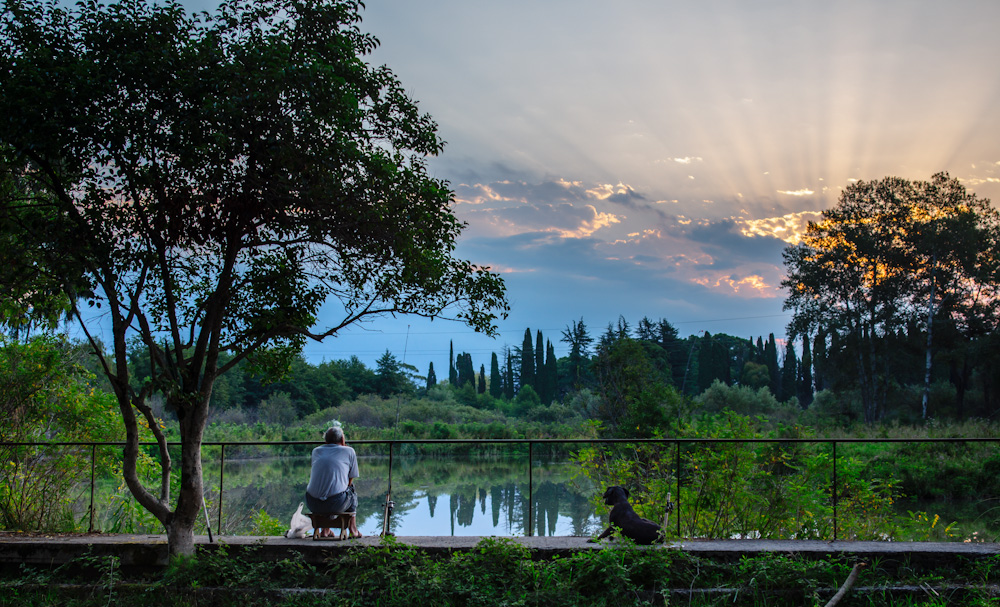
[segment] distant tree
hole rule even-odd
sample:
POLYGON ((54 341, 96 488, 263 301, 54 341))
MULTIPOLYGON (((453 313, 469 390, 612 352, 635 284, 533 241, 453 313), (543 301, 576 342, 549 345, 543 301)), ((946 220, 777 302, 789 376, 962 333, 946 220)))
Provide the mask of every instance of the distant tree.
POLYGON ((515 384, 513 366, 513 357, 511 352, 509 349, 505 349, 505 365, 504 388, 504 397, 509 401, 513 400, 515 393, 515 384))
POLYGON ((722 336, 713 336, 706 331, 700 341, 698 352, 698 388, 700 393, 711 386, 714 381, 718 380, 728 385, 732 382, 732 374, 730 366, 730 350, 722 336))
POLYGON ((630 327, 624 316, 620 315, 616 323, 609 323, 604 333, 598 341, 598 350, 607 349, 609 348, 621 339, 630 338, 630 327))
POLYGON ((544 404, 549 404, 558 397, 558 364, 554 348, 552 342, 547 340, 546 347, 546 358, 545 362, 546 376, 546 384, 544 404))
POLYGON ((683 381, 686 362, 687 352, 683 340, 679 339, 679 335, 677 330, 671 323, 664 319, 660 319, 656 325, 656 341, 667 354, 672 372, 672 381, 674 386, 679 388, 683 381))
POLYGON ((629 337, 624 337, 607 347, 600 350, 594 362, 594 369, 601 398, 599 417, 615 436, 645 438, 667 428, 671 418, 671 410, 676 410, 679 399, 673 389, 668 386, 666 376, 656 371, 639 342, 629 337))
POLYGON ((491 364, 489 382, 489 391, 491 396, 495 398, 500 398, 503 394, 503 382, 500 370, 497 354, 494 351, 491 356, 491 364))
POLYGON ((397 394, 411 391, 412 387, 401 364, 389 350, 387 350, 376 362, 376 382, 377 394, 383 398, 397 394))
POLYGON ((799 367, 799 373, 797 394, 801 408, 807 408, 812 403, 813 398, 812 360, 809 335, 802 335, 802 346, 803 352, 799 367))
POLYGON ((517 394, 514 400, 514 404, 513 411, 516 416, 520 417, 525 415, 532 409, 541 405, 540 397, 531 385, 522 385, 517 394))
POLYGON ((568 374, 573 387, 579 389, 582 385, 586 376, 587 368, 587 362, 590 356, 590 344, 594 341, 589 335, 582 316, 579 322, 572 321, 570 326, 562 331, 562 341, 570 345, 570 351, 568 357, 568 374))
POLYGON ((535 369, 535 360, 533 351, 531 331, 529 327, 525 332, 521 349, 520 366, 520 371, 519 375, 521 388, 529 385, 534 387, 536 378, 535 369))
POLYGON ((744 365, 740 378, 740 384, 758 390, 761 388, 769 386, 770 382, 770 374, 765 364, 748 361, 744 365))
POLYGON ((449 383, 453 386, 457 387, 459 385, 458 376, 458 371, 456 367, 455 360, 453 341, 450 341, 449 358, 449 383))
POLYGON ((475 385, 475 372, 472 360, 471 354, 467 353, 460 353, 456 362, 458 377, 457 384, 460 389, 467 384, 471 384, 475 385))
POLYGON ((773 333, 771 333, 764 345, 763 351, 764 355, 764 363, 767 367, 770 375, 769 389, 776 398, 780 395, 780 383, 781 379, 778 359, 776 342, 773 333))
POLYGON ((481 367, 478 378, 477 389, 478 394, 486 394, 486 377, 485 366, 481 364, 481 367))
POLYGON ((367 368, 364 364, 356 355, 352 355, 350 359, 334 361, 333 366, 337 373, 343 380, 349 391, 347 398, 354 399, 361 394, 377 393, 377 378, 375 372, 367 368))
POLYGON ((658 341, 658 334, 657 327, 652 320, 645 316, 638 322, 636 329, 636 339, 643 341, 658 341))
POLYGON ((782 363, 778 399, 781 403, 789 400, 792 396, 796 396, 798 387, 798 361, 793 342, 789 340, 786 344, 782 363))
POLYGON ((535 362, 535 382, 534 386, 539 395, 543 395, 545 391, 544 385, 548 382, 545 376, 545 367, 544 363, 545 353, 543 337, 541 330, 537 330, 534 350, 535 362))
POLYGON ((713 344, 711 335, 707 330, 699 340, 697 355, 698 370, 697 381, 697 393, 702 392, 708 388, 716 378, 715 368, 713 362, 713 344))
POLYGON ((429 390, 433 387, 437 385, 437 378, 434 369, 433 361, 429 363, 426 385, 426 389, 429 390))
POLYGON ((827 333, 821 328, 817 333, 813 341, 812 355, 813 367, 813 383, 816 392, 822 391, 826 388, 825 381, 825 368, 827 356, 827 333))

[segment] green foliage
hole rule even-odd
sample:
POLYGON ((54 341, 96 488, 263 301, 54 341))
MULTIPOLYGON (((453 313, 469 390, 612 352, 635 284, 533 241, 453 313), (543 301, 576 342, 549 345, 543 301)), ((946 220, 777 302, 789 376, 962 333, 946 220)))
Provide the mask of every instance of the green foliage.
MULTIPOLYGON (((418 604, 451 605, 546 605, 576 607, 635 605, 822 605, 844 581, 855 562, 844 557, 805 558, 797 555, 767 554, 735 560, 702 557, 679 550, 641 548, 624 541, 599 549, 578 551, 542 559, 521 544, 507 539, 485 538, 471 550, 432 554, 387 537, 377 545, 334 551, 323 565, 311 565, 295 557, 274 562, 260 559, 255 548, 245 550, 220 544, 217 549, 201 548, 195 557, 173 558, 164 572, 138 577, 112 557, 85 557, 56 569, 25 567, 0 579, 3 590, 0 604, 93 606, 143 604, 151 607, 209 603, 222 606, 293 605, 379 605, 388 607, 418 604)), ((851 605, 950 604, 991 605, 990 587, 998 582, 996 557, 977 559, 957 559, 946 563, 887 567, 878 562, 869 563, 848 599, 851 605), (919 597, 948 596, 947 602, 907 602, 919 586, 919 597)))
POLYGON ((649 437, 666 429, 680 404, 678 395, 668 384, 668 373, 655 368, 642 345, 637 341, 626 337, 607 342, 607 346, 601 348, 593 367, 602 399, 597 414, 598 419, 605 423, 614 436, 649 437))
POLYGON ((711 386, 695 399, 696 411, 712 414, 717 414, 729 411, 746 416, 767 416, 772 422, 793 423, 797 421, 800 411, 796 404, 797 400, 790 404, 779 403, 767 387, 762 387, 756 390, 748 386, 729 386, 717 380, 711 386))
POLYGON ((269 514, 263 510, 256 510, 252 512, 251 520, 252 526, 251 531, 251 535, 260 536, 280 536, 286 531, 287 527, 285 523, 269 514))
MULTIPOLYGON (((117 425, 117 404, 111 395, 93 389, 90 384, 92 377, 78 362, 82 351, 57 337, 41 336, 22 344, 0 338, 0 440, 7 442, 69 442, 121 439, 121 431, 117 425)), ((5 529, 72 531, 76 526, 71 510, 77 484, 90 476, 92 449, 81 447, 59 448, 0 445, 0 526, 5 529)), ((117 459, 108 449, 97 450, 94 463, 97 473, 104 475, 113 473, 117 459)))
MULTIPOLYGON (((591 447, 579 451, 575 457, 585 475, 599 486, 618 484, 629 488, 636 511, 650 519, 660 521, 668 498, 680 504, 681 537, 730 538, 833 539, 833 464, 830 446, 823 443, 773 444, 762 440, 758 442, 685 443, 680 452, 680 470, 676 465, 676 451, 673 445, 636 444, 627 448, 591 447)), ((910 520, 900 519, 894 506, 903 492, 894 470, 882 469, 875 473, 870 461, 856 453, 840 454, 837 460, 837 538, 875 540, 920 538, 925 531, 910 520)), ((711 439, 767 439, 759 420, 729 412, 714 418, 705 417, 684 428, 683 436, 711 439)), ((792 427, 772 431, 771 438, 808 438, 807 431, 792 427)), ((672 523, 667 536, 677 533, 672 523)))

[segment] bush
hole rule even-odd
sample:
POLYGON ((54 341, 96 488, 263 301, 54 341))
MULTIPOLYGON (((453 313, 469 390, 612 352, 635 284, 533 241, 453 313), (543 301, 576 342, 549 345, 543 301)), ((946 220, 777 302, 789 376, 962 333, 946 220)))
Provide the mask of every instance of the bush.
MULTIPOLYGON (((0 440, 12 442, 76 442, 122 440, 124 432, 119 423, 117 402, 113 395, 91 388, 93 376, 78 362, 83 353, 59 336, 42 336, 21 344, 0 339, 0 440)), ((83 447, 46 447, 0 446, 0 524, 6 529, 64 531, 74 530, 75 524, 71 509, 72 489, 89 476, 91 449, 83 447)), ((99 449, 96 465, 101 475, 114 474, 121 451, 99 449)))

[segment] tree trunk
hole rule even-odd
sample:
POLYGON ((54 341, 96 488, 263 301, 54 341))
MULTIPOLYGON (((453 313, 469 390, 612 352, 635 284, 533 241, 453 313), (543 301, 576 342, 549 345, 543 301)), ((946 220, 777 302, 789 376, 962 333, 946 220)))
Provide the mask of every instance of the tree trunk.
POLYGON ((208 398, 198 394, 198 403, 185 407, 177 407, 181 439, 180 478, 180 486, 177 497, 177 504, 167 523, 168 552, 171 556, 178 555, 190 556, 195 553, 194 531, 203 507, 203 479, 201 457, 201 445, 208 412, 208 398))
MULTIPOLYGON (((932 372, 932 363, 933 357, 932 353, 933 339, 934 306, 935 286, 935 280, 932 268, 930 293, 928 298, 927 331, 924 388, 922 399, 922 419, 927 420, 927 411, 931 386, 932 372)), ((936 264, 936 256, 933 256, 933 263, 936 264)))

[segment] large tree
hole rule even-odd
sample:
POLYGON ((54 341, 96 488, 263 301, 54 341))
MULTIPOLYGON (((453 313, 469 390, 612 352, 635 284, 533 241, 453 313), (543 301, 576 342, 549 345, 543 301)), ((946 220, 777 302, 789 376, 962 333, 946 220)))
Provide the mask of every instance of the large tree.
POLYGON ((1000 283, 1000 217, 987 201, 968 193, 959 181, 939 172, 928 182, 889 177, 875 181, 853 183, 844 190, 835 208, 823 212, 823 220, 810 224, 802 242, 785 250, 784 257, 789 276, 782 284, 791 291, 784 308, 795 311, 789 329, 792 336, 817 333, 837 336, 852 353, 867 423, 873 422, 883 415, 883 401, 891 376, 891 342, 908 323, 923 327, 926 337, 924 415, 931 377, 935 328, 943 325, 957 327, 970 339, 996 329, 998 317, 998 287, 1000 283))
MULTIPOLYGON (((3 239, 15 238, 30 255, 22 258, 68 296, 77 321, 92 341, 117 398, 126 433, 123 474, 130 491, 165 525, 171 553, 193 553, 193 530, 202 505, 203 485, 200 448, 214 381, 247 358, 263 371, 279 372, 306 340, 321 340, 370 317, 398 313, 457 318, 479 331, 495 334, 495 320, 508 309, 500 277, 453 254, 463 224, 453 214, 449 184, 428 174, 425 158, 443 149, 433 119, 419 111, 389 68, 369 65, 364 58, 378 42, 360 30, 360 2, 343 0, 228 0, 212 14, 191 15, 177 2, 152 5, 136 0, 113 3, 83 2, 70 9, 37 0, 6 0, 0 28, 0 141, 5 179, 27 183, 29 195, 5 195, 0 203, 3 239), (170 498, 172 462, 146 398, 154 391, 163 392, 180 425, 180 494, 170 498), (163 471, 158 490, 142 485, 136 471, 140 426, 156 431, 163 471), (132 338, 148 346, 154 370, 138 389, 130 381, 127 352, 132 338), (91 308, 100 308, 101 329, 97 328, 91 308), (103 335, 111 351, 97 347, 103 335)), ((15 260, 0 268, 0 283, 10 292, 30 296, 40 283, 15 260)))

